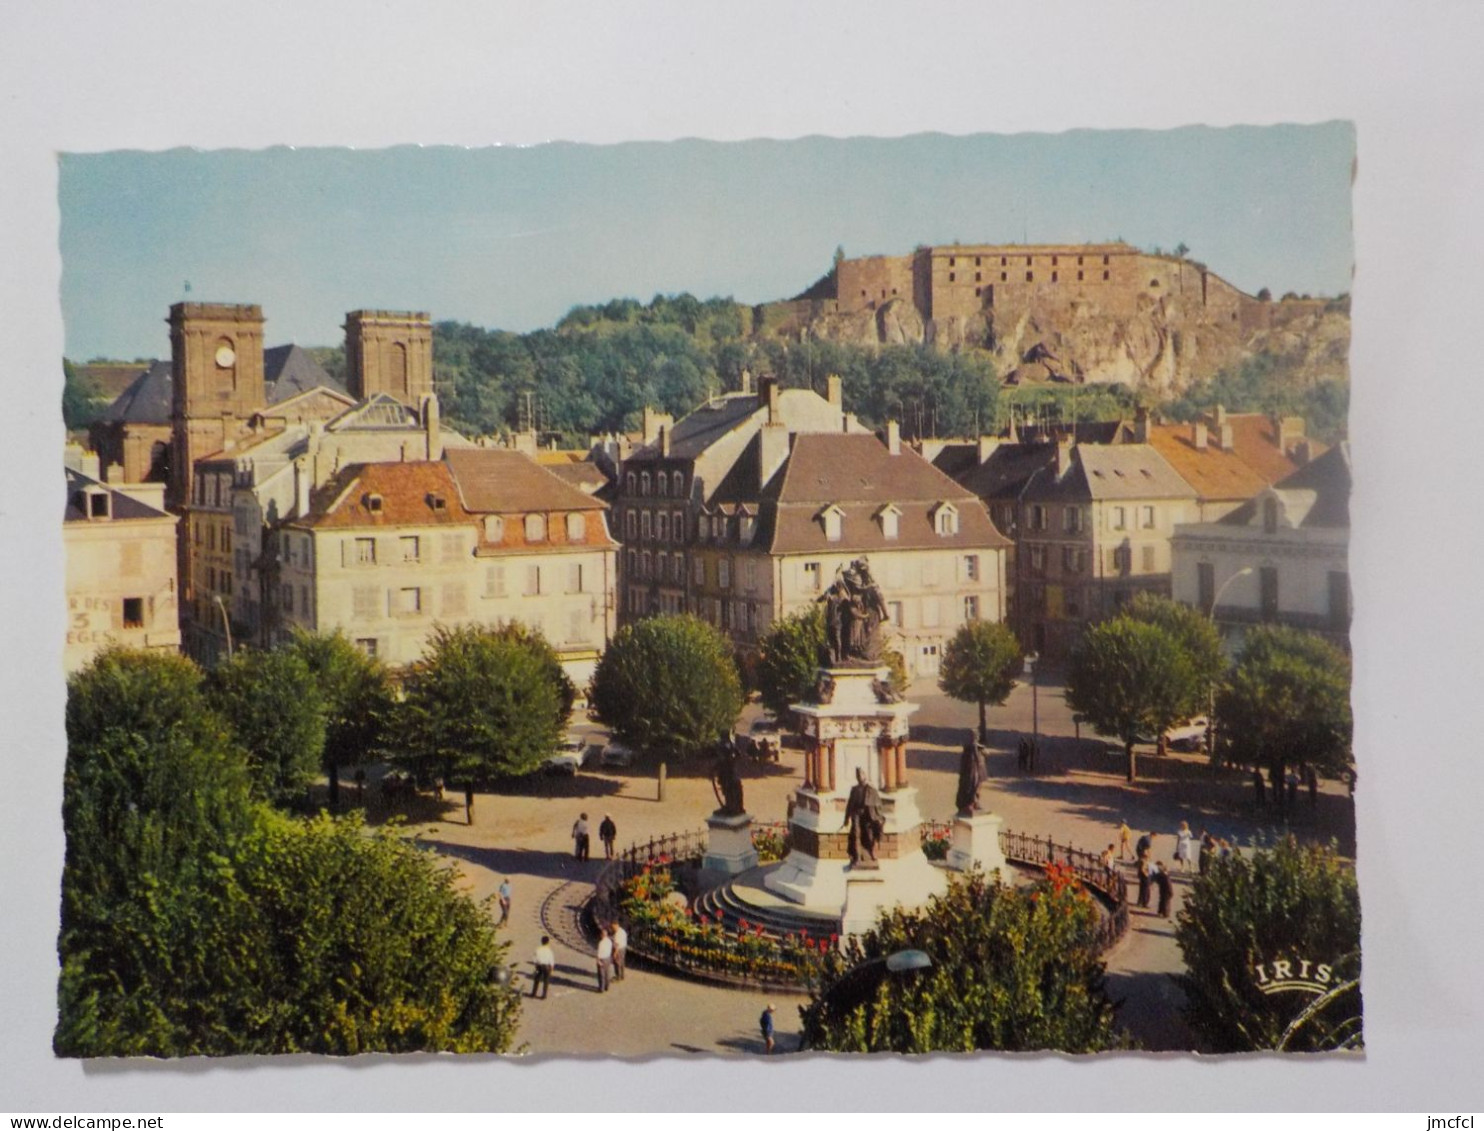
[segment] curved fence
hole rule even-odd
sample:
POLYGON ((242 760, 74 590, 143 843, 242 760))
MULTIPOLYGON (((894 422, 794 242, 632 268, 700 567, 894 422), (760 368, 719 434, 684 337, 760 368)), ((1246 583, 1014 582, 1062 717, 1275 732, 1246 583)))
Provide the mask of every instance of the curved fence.
POLYGON ((1007 860, 1039 867, 1055 864, 1069 869, 1083 885, 1102 897, 1108 913, 1100 922, 1095 938, 1099 952, 1108 949, 1122 937, 1128 927, 1127 881, 1117 866, 1105 867, 1100 857, 1069 845, 1058 845, 1050 835, 1043 838, 1029 834, 1000 830, 1000 848, 1007 860))

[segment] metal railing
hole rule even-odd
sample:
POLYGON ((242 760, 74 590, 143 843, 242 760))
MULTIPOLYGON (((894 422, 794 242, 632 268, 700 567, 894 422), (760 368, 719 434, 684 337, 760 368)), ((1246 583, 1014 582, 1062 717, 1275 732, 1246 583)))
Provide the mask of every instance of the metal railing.
POLYGON ((1128 926, 1127 881, 1116 865, 1105 867, 1100 857, 1070 845, 1058 845, 1049 834, 1045 837, 1000 830, 1000 848, 1007 860, 1042 868, 1055 864, 1070 870, 1082 884, 1101 897, 1107 914, 1101 918, 1095 934, 1095 941, 1098 951, 1106 951, 1123 936, 1128 926))

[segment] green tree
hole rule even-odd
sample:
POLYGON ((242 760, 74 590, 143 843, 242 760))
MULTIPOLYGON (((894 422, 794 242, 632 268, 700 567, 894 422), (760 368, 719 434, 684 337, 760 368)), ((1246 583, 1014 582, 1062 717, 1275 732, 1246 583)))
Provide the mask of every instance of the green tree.
POLYGON ((286 649, 300 658, 309 671, 323 707, 325 726, 323 762, 329 785, 329 799, 332 806, 339 803, 339 768, 378 759, 384 752, 396 705, 388 671, 378 658, 366 655, 339 631, 318 634, 296 629, 286 649))
POLYGON ((780 719, 786 716, 792 704, 807 701, 812 697, 818 671, 826 659, 826 634, 823 610, 816 604, 807 609, 777 621, 760 643, 757 670, 760 697, 765 707, 780 719))
POLYGON ((1185 652, 1196 683, 1190 714, 1209 709, 1217 684, 1225 672, 1227 664, 1217 629, 1205 612, 1152 593, 1138 593, 1125 607, 1124 613, 1134 620, 1159 626, 1171 634, 1185 652))
POLYGON ((265 651, 243 648, 214 670, 206 684, 209 701, 228 722, 247 754, 257 794, 272 803, 283 805, 304 801, 308 786, 322 765, 326 733, 325 705, 308 665, 299 654, 287 650, 265 651))
POLYGON ((801 1010, 805 1047, 831 1051, 892 1051, 913 1053, 984 1050, 1092 1052, 1114 1047, 1113 1007, 1103 988, 1104 969, 1092 939, 1099 913, 1087 895, 1059 877, 1030 891, 990 883, 979 873, 951 880, 949 890, 918 909, 883 911, 873 929, 849 941, 844 954, 828 954, 820 981, 801 1010), (895 974, 884 972, 882 959, 904 950, 921 950, 931 958, 931 968, 895 974))
POLYGON ((100 394, 96 383, 80 374, 69 360, 63 359, 64 383, 62 401, 62 410, 65 429, 71 430, 85 429, 102 415, 103 410, 98 403, 100 394))
POLYGON ((1084 716, 1099 733, 1116 736, 1123 742, 1127 758, 1127 781, 1136 781, 1135 743, 1142 734, 1162 735, 1175 721, 1192 713, 1192 706, 1199 703, 1200 691, 1193 666, 1184 648, 1174 635, 1162 627, 1122 616, 1089 627, 1073 650, 1067 673, 1066 701, 1073 710, 1084 716))
POLYGON ((405 678, 397 759, 422 774, 465 780, 518 776, 532 771, 556 748, 570 702, 570 682, 561 675, 549 646, 521 626, 437 628, 423 656, 405 678))
POLYGON ((1014 634, 1004 623, 979 620, 966 623, 955 634, 945 649, 939 680, 939 688, 952 698, 978 704, 980 742, 987 741, 987 704, 1001 705, 1015 685, 1015 677, 1022 668, 1022 651, 1014 634))
POLYGON ((1281 626, 1260 626, 1248 632, 1237 660, 1217 698, 1219 753, 1228 761, 1258 765, 1268 768, 1275 781, 1281 781, 1288 766, 1309 763, 1322 773, 1336 775, 1351 765, 1352 715, 1350 701, 1351 667, 1346 654, 1316 635, 1281 626))
POLYGON ((1288 836, 1269 848, 1212 862, 1196 880, 1177 919, 1176 936, 1187 970, 1181 978, 1187 997, 1186 1016, 1213 1051, 1226 1052, 1281 1048, 1295 1052, 1358 1046, 1361 1042, 1360 951, 1360 905, 1355 873, 1331 847, 1300 844, 1288 836), (1287 976, 1309 981, 1320 997, 1294 990, 1264 994, 1263 985, 1284 976, 1273 964, 1288 963, 1287 976))
POLYGON ((669 756, 689 757, 714 746, 720 733, 731 729, 743 702, 740 680, 727 639, 711 626, 691 615, 650 617, 620 629, 599 662, 592 683, 592 699, 599 716, 623 743, 669 756))

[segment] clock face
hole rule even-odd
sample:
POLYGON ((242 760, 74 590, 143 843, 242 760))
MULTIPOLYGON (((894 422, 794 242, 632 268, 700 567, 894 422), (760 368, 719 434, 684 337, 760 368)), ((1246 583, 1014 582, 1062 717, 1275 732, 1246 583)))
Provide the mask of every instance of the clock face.
POLYGON ((232 348, 228 345, 222 345, 217 350, 215 354, 215 362, 217 367, 225 369, 231 367, 235 360, 235 354, 232 348))

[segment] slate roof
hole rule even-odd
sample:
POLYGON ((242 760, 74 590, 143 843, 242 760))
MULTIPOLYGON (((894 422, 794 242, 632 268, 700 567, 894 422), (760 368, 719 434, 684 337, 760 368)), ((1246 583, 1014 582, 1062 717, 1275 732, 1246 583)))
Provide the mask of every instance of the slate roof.
MULTIPOLYGON (((128 367, 135 375, 124 390, 114 399, 102 419, 115 422, 169 424, 173 403, 173 364, 169 359, 155 361, 141 371, 138 366, 128 367)), ((347 396, 347 390, 301 347, 290 344, 266 349, 264 355, 265 407, 275 405, 318 387, 325 387, 347 396)), ((116 369, 123 367, 82 367, 116 369)))
POLYGON ((171 419, 173 378, 171 361, 153 361, 146 370, 135 370, 137 375, 109 406, 102 419, 111 422, 168 424, 171 419))
POLYGON ((980 500, 907 446, 894 456, 876 435, 865 433, 805 433, 797 435, 781 476, 775 479, 762 503, 757 541, 774 553, 892 550, 930 548, 1001 548, 1011 544, 992 523, 980 500), (938 535, 933 520, 939 503, 951 503, 959 514, 959 530, 954 535, 938 535), (843 539, 835 542, 827 540, 819 512, 833 503, 843 512, 843 539), (897 538, 886 539, 876 515, 889 503, 901 510, 897 538))
POLYGON ((473 513, 518 513, 560 511, 602 511, 605 504, 542 467, 529 457, 515 450, 472 447, 446 450, 445 459, 463 506, 473 513))
POLYGON ((74 370, 80 377, 92 384, 98 393, 97 399, 106 399, 111 402, 120 396, 148 369, 160 362, 147 361, 120 363, 99 363, 75 365, 74 370))
POLYGON ((294 343, 270 348, 264 350, 264 373, 266 404, 274 405, 317 387, 326 387, 343 394, 348 392, 341 383, 333 379, 326 370, 303 349, 294 343))
POLYGON ((1166 498, 1195 498, 1195 491, 1153 447, 1147 444, 1119 444, 1115 445, 1073 445, 1069 453, 1070 464, 1064 474, 1057 476, 1054 460, 1035 473, 1027 483, 1024 498, 1040 501, 1073 501, 1166 498))
POLYGON ((602 497, 602 492, 612 484, 613 480, 600 466, 589 460, 578 462, 563 463, 554 465, 546 465, 544 469, 563 481, 591 496, 602 497))
POLYGON ((148 505, 129 495, 114 489, 69 467, 65 471, 67 491, 63 522, 90 522, 79 497, 88 488, 102 488, 112 496, 110 506, 110 517, 112 521, 135 519, 151 519, 172 518, 168 513, 148 505))
MULTIPOLYGON (((1290 511, 1306 512, 1298 524, 1301 529, 1319 528, 1348 529, 1350 522, 1348 506, 1352 486, 1349 442, 1341 442, 1274 485, 1273 489, 1286 497, 1290 511)), ((1252 525, 1258 518, 1260 498, 1254 498, 1218 521, 1222 525, 1252 525)))

